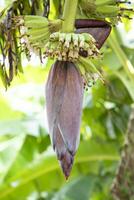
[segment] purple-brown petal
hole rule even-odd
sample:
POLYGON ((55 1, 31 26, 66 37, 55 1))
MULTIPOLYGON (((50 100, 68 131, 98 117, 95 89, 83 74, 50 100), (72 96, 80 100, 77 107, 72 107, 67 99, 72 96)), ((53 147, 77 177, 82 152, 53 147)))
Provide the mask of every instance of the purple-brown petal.
POLYGON ((46 86, 46 108, 48 121, 50 137, 51 137, 51 141, 53 145, 54 148, 55 144, 55 143, 53 139, 53 134, 54 130, 57 126, 57 122, 59 113, 61 108, 64 92, 65 83, 66 81, 66 77, 67 71, 61 63, 62 62, 56 61, 52 66, 51 71, 50 69, 49 75, 46 86))
POLYGON ((83 93, 83 80, 78 70, 73 63, 65 61, 56 61, 51 70, 48 79, 46 87, 46 103, 47 113, 49 128, 50 135, 54 150, 56 151, 57 156, 59 160, 64 174, 68 179, 71 170, 74 158, 74 155, 77 149, 79 143, 80 131, 80 124, 82 107, 83 93))
POLYGON ((76 31, 78 33, 88 33, 92 35, 95 39, 97 43, 97 47, 100 49, 101 48, 108 37, 111 31, 111 27, 109 23, 108 22, 103 20, 89 19, 78 19, 75 21, 76 31))
POLYGON ((77 149, 79 143, 80 129, 81 113, 82 109, 83 95, 83 80, 78 70, 73 63, 67 62, 67 74, 63 100, 59 116, 58 126, 63 136, 63 138, 69 152, 73 155, 74 155, 77 149))

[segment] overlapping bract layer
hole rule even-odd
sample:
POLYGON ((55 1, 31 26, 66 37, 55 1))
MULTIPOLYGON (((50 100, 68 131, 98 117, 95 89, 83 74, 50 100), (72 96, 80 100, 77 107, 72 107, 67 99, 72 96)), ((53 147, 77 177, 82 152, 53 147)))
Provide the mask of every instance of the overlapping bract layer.
POLYGON ((47 113, 49 128, 50 136, 53 146, 53 147, 56 152, 62 168, 66 178, 69 176, 72 167, 74 156, 76 152, 79 142, 79 137, 81 113, 82 109, 83 91, 83 80, 78 70, 72 62, 62 61, 56 61, 53 65, 49 74, 49 75, 46 87, 46 103, 47 113))

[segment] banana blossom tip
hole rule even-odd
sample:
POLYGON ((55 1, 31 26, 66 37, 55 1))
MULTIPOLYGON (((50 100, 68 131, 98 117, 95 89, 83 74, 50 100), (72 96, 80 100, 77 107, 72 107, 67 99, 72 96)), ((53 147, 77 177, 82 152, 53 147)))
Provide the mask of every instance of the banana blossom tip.
POLYGON ((74 159, 74 156, 78 147, 80 135, 80 125, 82 108, 83 96, 84 87, 83 86, 83 80, 79 71, 74 64, 74 63, 66 61, 56 61, 52 66, 49 74, 46 86, 46 106, 49 129, 49 132, 52 144, 57 156, 66 179, 69 177, 72 167, 74 159))

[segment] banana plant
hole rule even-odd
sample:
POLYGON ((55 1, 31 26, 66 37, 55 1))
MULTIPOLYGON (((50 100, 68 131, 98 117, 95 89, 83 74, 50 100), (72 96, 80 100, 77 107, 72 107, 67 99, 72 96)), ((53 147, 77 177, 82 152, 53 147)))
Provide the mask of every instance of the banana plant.
MULTIPOLYGON (((53 12, 51 5, 51 1, 46 1, 45 8, 45 12, 44 16, 39 16, 39 9, 29 7, 28 13, 23 13, 19 3, 14 2, 12 8, 8 9, 6 17, 1 21, 0 38, 0 46, 3 57, 3 61, 1 64, 1 77, 6 87, 9 85, 13 78, 14 74, 17 74, 18 70, 22 73, 21 60, 21 55, 23 51, 29 59, 31 51, 35 51, 40 57, 41 61, 47 57, 53 61, 53 64, 50 70, 46 86, 46 105, 49 129, 50 136, 52 144, 66 179, 69 177, 72 167, 75 154, 79 145, 80 131, 80 125, 82 109, 82 105, 84 88, 92 86, 99 78, 104 84, 105 82, 100 69, 98 69, 94 63, 102 57, 100 50, 111 31, 112 26, 117 24, 123 17, 130 19, 133 11, 122 4, 130 3, 126 1, 108 0, 103 1, 99 0, 94 1, 92 0, 84 1, 86 0, 66 0, 64 1, 57 1, 59 5, 59 9, 55 11, 55 19, 51 19, 51 12, 53 12), (7 57, 9 65, 9 73, 7 73, 5 66, 7 57)), ((3 16, 4 12, 0 15, 3 16)), ((42 12, 42 7, 40 9, 42 12)))

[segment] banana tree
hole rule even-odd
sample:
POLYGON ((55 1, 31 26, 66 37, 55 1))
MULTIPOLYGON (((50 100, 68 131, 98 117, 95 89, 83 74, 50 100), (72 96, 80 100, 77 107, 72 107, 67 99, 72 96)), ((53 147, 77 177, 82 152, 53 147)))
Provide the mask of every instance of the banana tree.
MULTIPOLYGON (((109 1, 101 1, 67 0, 65 1, 45 1, 43 9, 43 1, 33 1, 33 5, 30 5, 29 1, 14 1, 11 7, 2 11, 1 16, 1 44, 1 51, 3 58, 1 65, 1 77, 6 88, 9 86, 15 74, 23 71, 21 63, 23 52, 29 58, 32 51, 36 52, 39 56, 42 63, 44 58, 48 57, 53 63, 51 68, 46 86, 46 102, 49 130, 52 144, 62 168, 66 178, 68 178, 72 167, 74 156, 78 147, 79 141, 79 132, 84 88, 86 89, 94 84, 98 78, 101 80, 102 84, 105 84, 103 73, 101 68, 97 67, 97 63, 103 58, 100 49, 111 32, 111 28, 124 18, 130 19, 133 12, 133 10, 126 7, 127 1, 117 1, 113 0, 109 1), (6 60, 8 60, 9 72, 7 72, 6 65, 6 60)), ((126 70, 131 82, 133 82, 133 68, 130 63, 126 70)), ((109 42, 111 46, 117 42, 112 42, 112 36, 109 42)))

